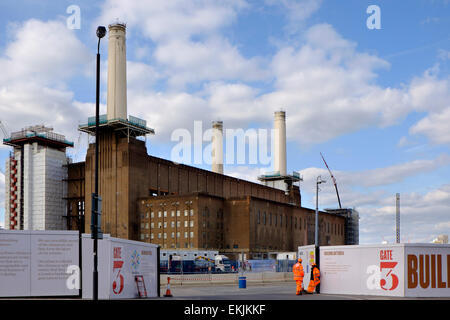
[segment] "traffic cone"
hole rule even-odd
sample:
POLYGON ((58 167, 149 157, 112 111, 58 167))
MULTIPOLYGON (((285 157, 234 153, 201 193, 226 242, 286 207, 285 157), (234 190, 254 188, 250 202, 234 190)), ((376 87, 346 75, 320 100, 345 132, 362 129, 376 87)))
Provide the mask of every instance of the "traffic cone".
POLYGON ((173 297, 171 293, 170 286, 170 277, 168 277, 167 280, 168 280, 166 292, 164 295, 164 297, 173 297))

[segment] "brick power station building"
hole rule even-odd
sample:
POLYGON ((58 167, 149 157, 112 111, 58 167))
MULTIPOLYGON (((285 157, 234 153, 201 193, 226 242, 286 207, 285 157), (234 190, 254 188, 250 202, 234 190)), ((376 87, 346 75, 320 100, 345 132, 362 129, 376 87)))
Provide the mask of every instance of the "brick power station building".
MULTIPOLYGON (((248 258, 265 258, 272 252, 296 251, 297 246, 314 244, 314 210, 302 207, 298 173, 290 175, 286 173, 286 132, 284 112, 276 112, 274 126, 278 133, 275 143, 274 153, 275 173, 259 177, 261 184, 223 175, 222 122, 214 122, 213 153, 212 171, 176 163, 149 155, 144 141, 138 138, 155 132, 146 126, 146 121, 127 114, 125 25, 117 23, 109 26, 107 115, 101 116, 98 140, 99 150, 99 193, 102 198, 102 231, 114 237, 157 243, 164 249, 214 249, 231 256, 244 252, 248 258)), ((94 191, 95 144, 89 144, 85 162, 75 163, 60 162, 64 172, 59 180, 63 194, 59 200, 66 209, 61 214, 65 220, 64 228, 90 233, 91 211, 91 196, 94 191)), ((349 231, 354 232, 354 227, 348 224, 348 211, 319 212, 319 245, 356 244, 347 242, 349 231)), ((95 135, 95 117, 90 117, 87 124, 79 126, 78 130, 95 135)), ((59 151, 72 145, 57 146, 59 151)), ((24 215, 19 211, 16 216, 24 215)))

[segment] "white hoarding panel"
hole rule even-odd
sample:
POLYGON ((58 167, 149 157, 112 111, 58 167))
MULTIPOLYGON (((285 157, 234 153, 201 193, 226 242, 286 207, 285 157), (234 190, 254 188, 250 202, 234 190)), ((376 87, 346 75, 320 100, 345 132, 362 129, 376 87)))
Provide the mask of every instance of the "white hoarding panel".
MULTIPOLYGON (((139 297, 138 288, 136 282, 136 277, 142 277, 148 297, 156 297, 158 288, 157 283, 158 278, 157 269, 157 245, 142 242, 113 238, 108 235, 104 235, 104 239, 99 241, 98 252, 99 292, 99 299, 127 299, 139 297)), ((93 259, 92 251, 93 247, 93 241, 88 234, 83 235, 83 290, 82 294, 83 298, 88 299, 92 298, 92 289, 93 285, 92 281, 93 259)))
POLYGON ((315 257, 315 247, 314 245, 310 245, 308 246, 304 246, 298 247, 298 253, 297 257, 302 259, 302 263, 304 270, 305 274, 303 282, 303 288, 306 290, 308 287, 310 279, 311 268, 312 264, 316 262, 315 257))
POLYGON ((405 245, 405 295, 411 297, 450 297, 450 245, 410 244, 405 245))
POLYGON ((31 262, 30 253, 30 241, 28 236, 25 232, 2 230, 0 233, 0 297, 9 297, 30 296, 30 266, 31 262))
POLYGON ((157 297, 157 249, 155 246, 141 245, 137 242, 125 241, 117 239, 111 239, 111 245, 110 252, 112 256, 110 286, 110 296, 112 299, 121 298, 135 298, 139 296, 136 283, 136 276, 142 276, 144 281, 147 296, 152 297, 157 297))
POLYGON ((71 295, 79 295, 79 286, 72 285, 68 282, 70 275, 79 276, 79 236, 78 232, 55 231, 49 232, 44 231, 40 232, 36 231, 30 231, 31 260, 31 296, 48 296, 71 295))
POLYGON ((404 250, 403 245, 374 246, 344 246, 320 247, 320 254, 321 288, 321 293, 342 294, 378 295, 387 296, 404 296, 404 250))
POLYGON ((36 296, 66 296, 79 294, 79 280, 79 268, 78 231, 55 231, 1 230, 0 235, 0 297, 36 296))
MULTIPOLYGON (((98 240, 98 263, 97 267, 98 275, 98 299, 109 299, 109 284, 110 272, 109 268, 110 262, 110 246, 109 235, 103 235, 103 239, 98 240)), ((90 234, 82 234, 82 241, 82 299, 92 299, 93 295, 93 267, 94 263, 93 248, 93 241, 91 238, 90 234)))

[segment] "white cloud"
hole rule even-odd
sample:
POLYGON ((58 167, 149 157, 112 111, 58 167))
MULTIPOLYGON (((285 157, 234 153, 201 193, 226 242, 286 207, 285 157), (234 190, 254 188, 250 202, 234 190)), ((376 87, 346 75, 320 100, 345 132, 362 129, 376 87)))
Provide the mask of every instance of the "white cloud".
POLYGON ((440 112, 432 113, 422 119, 410 128, 410 134, 422 134, 428 137, 432 143, 439 144, 450 144, 450 131, 449 127, 450 119, 450 107, 440 112))
POLYGON ((231 24, 236 18, 238 11, 248 6, 244 0, 233 0, 229 1, 219 0, 195 0, 191 1, 175 0, 171 1, 161 0, 132 0, 128 1, 114 0, 106 0, 102 7, 102 16, 97 20, 104 24, 114 22, 117 18, 121 21, 126 22, 128 26, 140 32, 154 41, 162 42, 176 38, 187 39, 194 35, 206 35, 213 34, 223 27, 231 24))
POLYGON ((67 81, 78 75, 84 75, 86 66, 91 64, 94 56, 90 57, 87 48, 78 40, 73 31, 68 29, 62 21, 51 21, 45 22, 33 19, 14 26, 11 30, 11 41, 7 45, 3 55, 0 59, 0 68, 5 71, 0 74, 0 110, 2 114, 2 122, 6 123, 10 130, 17 131, 25 126, 42 123, 54 127, 55 131, 66 135, 71 139, 75 137, 74 130, 79 119, 87 117, 85 113, 74 104, 74 93, 67 88, 67 81))
POLYGON ((37 81, 42 85, 55 85, 60 86, 62 80, 67 80, 89 63, 91 58, 86 48, 76 37, 74 33, 70 30, 61 21, 51 21, 45 22, 32 19, 16 26, 9 31, 12 33, 12 42, 9 43, 4 52, 4 57, 0 59, 0 66, 3 71, 0 77, 0 84, 6 85, 14 81, 26 82, 29 81, 37 81))
POLYGON ((236 47, 232 46, 226 39, 219 37, 211 37, 201 42, 196 42, 185 40, 177 40, 165 42, 157 47, 154 55, 157 61, 167 68, 166 72, 168 76, 169 83, 174 87, 181 88, 187 83, 199 83, 203 81, 226 80, 253 81, 266 79, 269 73, 261 69, 262 60, 258 58, 245 59, 239 52, 236 47))
POLYGON ((225 165, 224 172, 225 174, 229 176, 256 183, 260 183, 260 181, 256 178, 259 176, 264 174, 268 171, 267 168, 260 168, 244 166, 240 166, 226 167, 225 165))
POLYGON ((320 7, 322 3, 322 0, 268 0, 264 1, 269 5, 280 6, 285 10, 288 20, 287 24, 285 28, 291 34, 295 33, 301 30, 304 25, 305 21, 313 15, 320 7))

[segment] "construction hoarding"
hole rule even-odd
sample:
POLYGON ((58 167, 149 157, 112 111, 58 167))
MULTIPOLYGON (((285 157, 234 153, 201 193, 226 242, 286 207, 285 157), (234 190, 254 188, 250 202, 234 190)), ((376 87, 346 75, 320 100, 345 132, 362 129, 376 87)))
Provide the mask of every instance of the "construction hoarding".
POLYGON ((408 297, 450 297, 450 273, 449 269, 450 261, 450 245, 428 244, 387 244, 385 245, 361 245, 339 246, 326 246, 320 248, 321 293, 338 294, 371 295, 408 297))
POLYGON ((70 296, 79 295, 79 235, 77 231, 34 231, 0 230, 0 297, 24 297, 53 296, 70 296))
POLYGON ((308 245, 310 246, 306 246, 298 247, 298 252, 297 257, 302 259, 302 263, 304 270, 303 288, 306 290, 308 286, 310 279, 311 269, 312 264, 316 262, 315 255, 315 246, 313 245, 308 245))
MULTIPOLYGON (((108 235, 104 235, 102 240, 98 240, 98 270, 99 276, 98 295, 99 299, 126 299, 139 297, 139 291, 136 280, 143 279, 143 285, 140 290, 145 287, 146 297, 157 297, 159 288, 158 285, 157 245, 142 242, 113 238, 108 235)), ((92 298, 93 278, 93 241, 89 235, 83 233, 83 242, 82 240, 83 254, 82 260, 83 270, 82 280, 83 288, 82 298, 92 298)))

